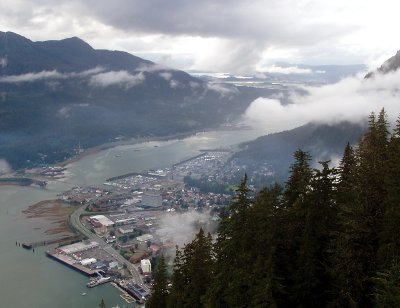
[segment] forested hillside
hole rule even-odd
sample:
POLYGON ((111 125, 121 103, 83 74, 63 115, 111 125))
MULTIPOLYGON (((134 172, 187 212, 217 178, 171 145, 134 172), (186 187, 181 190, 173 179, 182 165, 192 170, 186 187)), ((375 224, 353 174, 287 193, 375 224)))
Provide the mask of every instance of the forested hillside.
POLYGON ((400 307, 400 186, 400 118, 391 134, 384 110, 379 114, 370 116, 368 130, 355 148, 347 144, 339 166, 335 168, 328 167, 328 162, 320 162, 320 169, 311 169, 310 164, 312 159, 308 153, 301 150, 295 152, 288 179, 284 186, 276 185, 262 189, 254 199, 250 197, 245 178, 238 188, 236 197, 222 217, 215 243, 201 229, 194 241, 177 250, 172 275, 168 275, 163 259, 155 274, 153 293, 146 307, 350 307, 400 307))
POLYGON ((195 131, 217 126, 231 121, 241 115, 253 100, 261 96, 276 94, 279 90, 239 87, 227 84, 207 83, 182 71, 160 66, 152 62, 121 51, 98 50, 76 37, 55 41, 34 42, 20 35, 10 32, 0 32, 0 158, 7 160, 14 169, 40 164, 54 163, 76 154, 75 149, 79 146, 86 148, 123 138, 150 136, 164 136, 195 131))

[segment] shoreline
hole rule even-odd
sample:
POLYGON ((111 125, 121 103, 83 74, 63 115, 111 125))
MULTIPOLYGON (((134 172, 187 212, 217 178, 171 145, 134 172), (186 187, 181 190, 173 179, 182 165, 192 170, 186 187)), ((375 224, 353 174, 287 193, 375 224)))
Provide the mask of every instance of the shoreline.
MULTIPOLYGON (((108 142, 92 147, 85 149, 83 152, 65 160, 48 165, 51 166, 56 166, 69 168, 67 166, 78 161, 85 157, 93 155, 105 150, 118 147, 119 146, 140 144, 141 143, 160 141, 180 140, 202 133, 213 131, 223 131, 242 130, 253 129, 248 126, 244 126, 240 124, 236 124, 231 126, 225 126, 211 127, 200 130, 185 132, 164 136, 143 137, 137 138, 130 138, 125 140, 108 142)), ((34 180, 39 180, 50 181, 54 178, 49 178, 33 175, 35 176, 27 176, 26 178, 34 180)), ((17 175, 21 173, 21 170, 18 170, 11 173, 5 174, 0 175, 0 178, 8 177, 12 177, 17 175)), ((2 183, 0 186, 21 186, 21 185, 14 183, 2 183)), ((27 186, 31 187, 32 185, 27 186)))
POLYGON ((196 131, 181 133, 165 136, 144 137, 138 138, 131 138, 126 140, 109 142, 96 146, 85 149, 83 152, 61 162, 53 164, 56 166, 65 167, 70 164, 78 161, 83 158, 100 152, 108 149, 126 145, 133 145, 147 142, 160 141, 167 141, 175 139, 183 139, 197 134, 198 133, 208 131, 217 130, 218 128, 211 129, 206 130, 196 131))
POLYGON ((83 152, 61 162, 53 164, 54 166, 67 167, 68 165, 78 161, 83 158, 91 155, 96 154, 102 151, 120 146, 129 145, 133 145, 147 142, 162 141, 179 140, 194 136, 200 133, 214 131, 227 131, 236 130, 253 129, 248 126, 244 126, 240 124, 230 126, 220 126, 207 128, 193 131, 178 133, 170 135, 164 136, 143 137, 137 138, 130 138, 126 140, 109 142, 96 146, 85 149, 83 152))

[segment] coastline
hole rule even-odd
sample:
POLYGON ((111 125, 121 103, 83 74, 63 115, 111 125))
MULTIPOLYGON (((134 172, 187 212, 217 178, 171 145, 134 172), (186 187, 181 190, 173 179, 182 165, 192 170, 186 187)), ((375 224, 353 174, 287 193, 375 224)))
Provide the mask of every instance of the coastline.
POLYGON ((138 138, 130 138, 126 140, 109 142, 100 145, 85 149, 83 152, 61 162, 53 164, 56 166, 65 167, 70 164, 78 161, 83 158, 100 152, 108 149, 126 145, 133 145, 142 143, 146 142, 161 141, 167 141, 175 139, 184 139, 188 137, 193 136, 201 132, 216 130, 220 130, 219 126, 218 128, 212 128, 201 130, 181 133, 165 136, 144 137, 138 138))
POLYGON ((130 138, 125 140, 109 142, 96 146, 85 149, 82 153, 76 155, 61 162, 53 164, 56 166, 65 167, 70 164, 78 161, 83 158, 100 152, 108 149, 126 145, 133 145, 142 143, 146 142, 161 141, 167 141, 176 139, 179 140, 194 136, 199 133, 205 132, 216 131, 227 131, 234 130, 253 129, 248 126, 244 126, 240 124, 236 124, 231 126, 223 126, 211 127, 193 131, 178 133, 170 135, 162 136, 145 137, 137 138, 130 138))
MULTIPOLYGON (((251 127, 245 126, 241 124, 234 124, 229 126, 223 126, 211 127, 199 130, 185 132, 164 136, 143 137, 137 138, 130 138, 125 140, 108 142, 92 147, 86 149, 81 153, 62 161, 49 165, 50 166, 69 167, 67 166, 71 164, 80 160, 85 157, 96 154, 102 151, 120 146, 129 145, 133 145, 148 142, 160 141, 179 140, 194 136, 200 133, 214 131, 227 131, 236 130, 251 129, 251 127)), ((52 178, 48 178, 38 175, 34 175, 30 176, 24 176, 24 178, 35 180, 41 180, 45 181, 52 180, 52 178)), ((17 170, 10 173, 0 175, 0 178, 13 177, 19 174, 20 175, 21 170, 17 170)), ((0 186, 20 186, 19 184, 10 182, 0 183, 0 186)))

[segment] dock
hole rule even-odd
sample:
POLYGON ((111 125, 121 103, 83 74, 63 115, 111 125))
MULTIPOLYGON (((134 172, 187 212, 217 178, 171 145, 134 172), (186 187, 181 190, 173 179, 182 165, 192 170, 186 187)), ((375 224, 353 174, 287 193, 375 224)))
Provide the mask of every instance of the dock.
POLYGON ((28 243, 22 243, 22 247, 26 249, 30 249, 42 246, 45 246, 58 243, 65 243, 69 242, 70 243, 81 239, 81 236, 77 235, 72 235, 74 236, 69 236, 56 239, 48 240, 44 241, 40 241, 28 243))
POLYGON ((87 276, 97 276, 99 271, 97 270, 92 270, 82 265, 74 259, 70 257, 60 253, 52 253, 48 251, 47 250, 46 254, 48 257, 53 259, 77 271, 87 276))

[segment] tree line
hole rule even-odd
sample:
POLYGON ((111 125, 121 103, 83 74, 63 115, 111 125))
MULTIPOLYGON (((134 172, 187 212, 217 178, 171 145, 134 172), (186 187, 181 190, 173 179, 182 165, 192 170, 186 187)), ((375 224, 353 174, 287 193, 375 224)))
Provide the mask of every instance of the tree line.
POLYGON ((369 129, 355 148, 348 144, 338 167, 331 167, 328 161, 319 162, 320 168, 311 168, 311 155, 301 150, 296 150, 287 181, 283 186, 276 184, 259 191, 254 198, 250 197, 245 177, 238 188, 235 197, 223 215, 215 241, 201 229, 195 239, 181 249, 177 248, 172 273, 168 271, 163 257, 155 273, 152 294, 145 307, 355 307, 400 307, 400 117, 394 130, 390 132, 386 113, 383 109, 378 115, 371 114, 369 118, 369 129))

